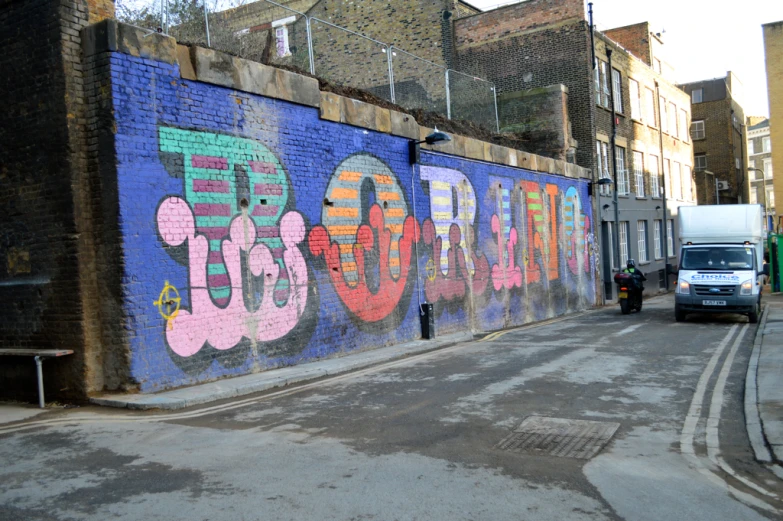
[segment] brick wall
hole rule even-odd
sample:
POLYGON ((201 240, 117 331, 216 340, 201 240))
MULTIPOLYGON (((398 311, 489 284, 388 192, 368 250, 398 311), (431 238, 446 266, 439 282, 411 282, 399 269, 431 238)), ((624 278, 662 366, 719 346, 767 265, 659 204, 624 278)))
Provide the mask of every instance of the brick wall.
POLYGON ((498 107, 501 132, 511 132, 525 136, 527 149, 533 153, 562 160, 573 160, 574 148, 575 143, 571 135, 571 124, 568 113, 568 92, 564 85, 555 86, 501 94, 498 98, 498 107))
MULTIPOLYGON (((770 118, 770 132, 772 153, 773 169, 777 174, 773 179, 776 201, 783 201, 783 149, 783 21, 767 24, 763 26, 765 49, 767 84, 769 98, 770 118)), ((779 230, 779 222, 774 224, 779 230)))
POLYGON ((652 66, 652 56, 650 39, 651 39, 650 31, 648 22, 641 23, 602 31, 604 35, 619 44, 649 66, 652 66))
POLYGON ((582 0, 529 0, 460 19, 455 24, 455 29, 458 35, 457 44, 462 47, 491 42, 505 38, 512 34, 529 31, 565 22, 570 22, 586 19, 582 0))
POLYGON ((746 131, 744 110, 732 97, 724 78, 684 84, 682 89, 689 95, 696 89, 703 89, 703 102, 692 104, 692 121, 704 121, 705 135, 704 139, 695 139, 693 143, 694 156, 706 156, 708 171, 713 172, 716 176, 697 175, 699 202, 703 204, 714 204, 717 200, 713 179, 717 179, 728 183, 729 189, 720 192, 720 204, 735 204, 739 202, 747 203, 748 199, 746 166, 747 162, 746 131))
MULTIPOLYGON (((43 366, 50 396, 82 398, 95 386, 101 387, 99 342, 100 326, 94 319, 95 279, 91 254, 93 237, 89 222, 91 192, 86 174, 87 134, 79 30, 89 23, 113 14, 113 2, 107 0, 5 2, 0 14, 0 38, 4 51, 0 61, 0 67, 5 73, 0 81, 0 94, 9 108, 0 124, 0 170, 4 181, 0 199, 0 236, 2 256, 0 263, 0 343, 3 347, 44 348, 74 348, 75 355, 43 366)), ((5 359, 0 367, 4 396, 26 398, 35 396, 35 367, 30 359, 5 359)))
MULTIPOLYGON (((113 125, 116 190, 103 187, 104 207, 116 207, 118 228, 104 234, 121 272, 118 289, 124 322, 115 328, 116 340, 127 345, 128 376, 122 383, 150 391, 299 363, 361 349, 378 348, 420 337, 419 302, 434 302, 439 334, 469 329, 490 330, 554 316, 595 304, 595 263, 591 213, 585 180, 533 171, 573 168, 561 163, 513 151, 457 137, 437 155, 424 150, 412 185, 408 151, 410 121, 402 115, 331 95, 312 101, 312 80, 203 50, 184 52, 179 63, 146 53, 94 52, 96 92, 108 76, 113 116, 97 126, 113 125), (274 98, 251 93, 269 86, 257 78, 277 73, 274 98), (525 161, 532 169, 506 166, 525 161), (465 158, 477 153, 483 162, 465 158)), ((153 34, 144 45, 166 39, 153 34)))
MULTIPOLYGON (((457 50, 459 68, 487 78, 495 82, 501 94, 562 84, 568 88, 568 111, 572 124, 572 133, 579 145, 576 155, 576 163, 587 168, 593 168, 593 151, 589 145, 594 139, 593 120, 594 112, 591 108, 593 101, 590 60, 591 56, 588 25, 585 21, 575 21, 522 33, 513 33, 501 39, 485 39, 481 37, 478 23, 471 28, 459 20, 456 27, 458 45, 457 50), (481 43, 468 42, 472 38, 481 43)), ((489 24, 481 24, 488 32, 495 33, 489 24)), ((472 20, 475 16, 464 20, 472 20)))

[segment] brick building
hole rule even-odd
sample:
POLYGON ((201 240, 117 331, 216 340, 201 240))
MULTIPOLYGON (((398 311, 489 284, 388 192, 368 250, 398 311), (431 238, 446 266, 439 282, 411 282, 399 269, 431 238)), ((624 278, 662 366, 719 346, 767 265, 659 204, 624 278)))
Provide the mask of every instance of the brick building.
POLYGON ((747 164, 747 131, 745 123, 745 114, 741 104, 743 93, 743 87, 736 75, 729 71, 725 77, 699 81, 679 85, 690 96, 692 113, 691 132, 693 143, 695 177, 697 188, 697 199, 700 204, 740 204, 749 202, 746 166, 747 164))
POLYGON ((574 138, 578 143, 576 163, 596 171, 596 177, 612 177, 612 160, 616 157, 618 173, 616 215, 613 189, 601 188, 597 204, 601 220, 603 274, 606 296, 613 295, 612 273, 630 257, 638 261, 643 271, 653 274, 647 288, 653 292, 666 288, 666 264, 676 262, 676 215, 678 206, 694 204, 695 199, 692 180, 692 146, 687 130, 690 119, 690 101, 672 82, 672 70, 664 58, 662 41, 645 22, 595 34, 596 67, 592 66, 591 31, 580 0, 528 0, 455 21, 456 49, 459 67, 483 75, 496 82, 501 92, 535 89, 556 83, 564 83, 568 93, 568 108, 574 138), (612 125, 611 102, 613 94, 617 121, 615 149, 611 148, 612 125), (612 65, 610 69, 607 50, 612 50, 612 65))
MULTIPOLYGON (((770 136, 772 152, 772 166, 778 173, 783 172, 783 21, 762 25, 764 39, 768 96, 769 94, 770 124, 770 136)), ((779 200, 783 195, 783 175, 779 175, 773 179, 775 197, 779 200)), ((780 222, 775 222, 777 231, 783 229, 780 222)))
POLYGON ((767 215, 767 225, 770 230, 776 221, 775 214, 775 198, 773 180, 772 154, 769 119, 761 117, 747 117, 747 130, 748 174, 749 204, 762 204, 765 208, 765 215, 767 215))

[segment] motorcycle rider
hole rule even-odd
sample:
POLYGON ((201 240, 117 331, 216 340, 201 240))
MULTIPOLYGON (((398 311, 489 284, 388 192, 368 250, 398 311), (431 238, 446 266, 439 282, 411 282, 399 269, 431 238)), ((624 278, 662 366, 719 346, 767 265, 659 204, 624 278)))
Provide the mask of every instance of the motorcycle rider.
POLYGON ((631 274, 634 279, 637 289, 643 287, 642 282, 647 280, 646 277, 640 270, 636 268, 635 261, 632 259, 628 259, 626 268, 623 271, 623 273, 631 274))

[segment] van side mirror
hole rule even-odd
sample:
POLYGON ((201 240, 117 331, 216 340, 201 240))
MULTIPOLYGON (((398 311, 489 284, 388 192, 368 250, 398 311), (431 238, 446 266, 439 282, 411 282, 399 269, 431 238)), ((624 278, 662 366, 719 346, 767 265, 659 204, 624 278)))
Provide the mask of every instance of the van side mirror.
POLYGON ((667 263, 666 266, 666 271, 667 275, 678 275, 679 271, 678 267, 674 265, 667 263))

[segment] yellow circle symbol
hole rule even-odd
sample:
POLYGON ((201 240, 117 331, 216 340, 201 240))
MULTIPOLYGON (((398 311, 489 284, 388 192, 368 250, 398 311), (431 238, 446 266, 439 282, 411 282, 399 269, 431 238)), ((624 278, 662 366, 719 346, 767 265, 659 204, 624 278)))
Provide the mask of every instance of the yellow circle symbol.
POLYGON ((166 281, 158 299, 153 304, 158 307, 159 312, 164 319, 170 320, 176 317, 179 311, 181 299, 177 289, 166 281))
POLYGON ((426 264, 425 268, 426 274, 427 272, 427 277, 430 281, 434 281, 436 278, 436 271, 435 264, 433 260, 434 259, 429 259, 426 264))

